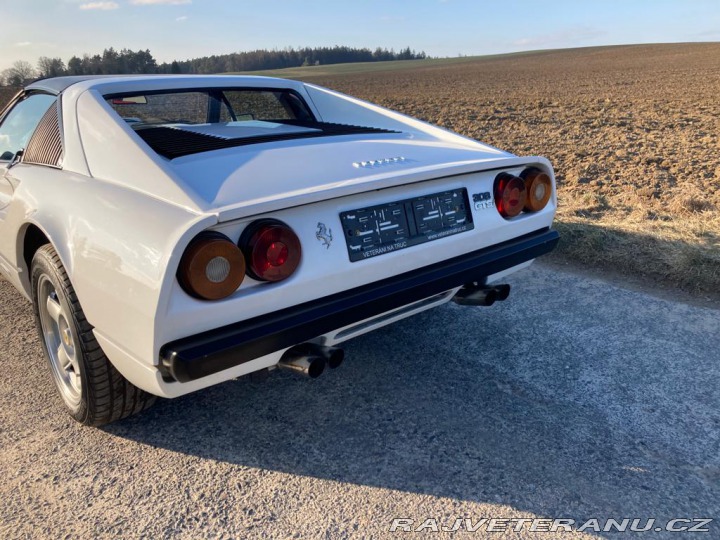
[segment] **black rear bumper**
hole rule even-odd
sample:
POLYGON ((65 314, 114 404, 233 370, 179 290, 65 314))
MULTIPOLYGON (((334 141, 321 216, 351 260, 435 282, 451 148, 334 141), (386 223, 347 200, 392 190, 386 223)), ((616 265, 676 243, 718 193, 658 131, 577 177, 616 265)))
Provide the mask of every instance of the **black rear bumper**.
POLYGON ((160 351, 162 369, 167 377, 180 382, 191 381, 236 366, 263 356, 310 340, 318 336, 471 282, 482 282, 487 276, 507 269, 552 251, 559 240, 558 233, 547 228, 519 238, 376 282, 251 319, 201 333, 166 344, 160 351))

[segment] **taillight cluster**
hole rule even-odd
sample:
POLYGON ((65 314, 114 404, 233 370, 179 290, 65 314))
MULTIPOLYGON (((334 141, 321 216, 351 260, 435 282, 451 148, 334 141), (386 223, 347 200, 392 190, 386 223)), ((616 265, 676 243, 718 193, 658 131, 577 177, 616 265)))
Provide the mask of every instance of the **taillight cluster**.
POLYGON ((526 169, 518 176, 503 172, 496 177, 494 185, 494 195, 496 208, 503 217, 510 218, 517 216, 523 211, 528 212, 536 212, 542 210, 549 202, 552 192, 552 183, 549 175, 538 168, 531 167, 526 169))
POLYGON ((261 220, 252 223, 246 228, 237 245, 225 235, 215 232, 203 232, 190 242, 181 259, 177 275, 179 283, 186 292, 196 298, 207 300, 219 300, 232 294, 241 284, 246 274, 259 281, 277 282, 290 277, 299 266, 301 255, 301 246, 297 235, 285 224, 276 220, 261 220))

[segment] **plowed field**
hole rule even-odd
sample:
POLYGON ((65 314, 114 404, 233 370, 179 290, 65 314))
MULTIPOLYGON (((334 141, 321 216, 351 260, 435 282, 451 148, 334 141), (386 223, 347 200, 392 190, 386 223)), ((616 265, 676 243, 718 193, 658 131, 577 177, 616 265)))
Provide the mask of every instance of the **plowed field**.
POLYGON ((624 46, 541 52, 454 61, 446 64, 416 62, 416 68, 313 76, 311 70, 302 78, 415 116, 517 154, 546 155, 554 164, 559 185, 560 210, 557 221, 565 240, 556 257, 597 268, 659 280, 697 292, 713 293, 720 285, 720 43, 624 46))

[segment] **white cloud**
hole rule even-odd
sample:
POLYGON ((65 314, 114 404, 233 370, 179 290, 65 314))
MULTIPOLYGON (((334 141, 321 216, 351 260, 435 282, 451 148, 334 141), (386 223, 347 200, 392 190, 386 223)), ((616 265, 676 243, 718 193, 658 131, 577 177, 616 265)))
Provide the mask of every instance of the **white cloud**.
POLYGON ((32 45, 32 42, 26 41, 22 41, 24 42, 18 42, 14 44, 14 47, 26 47, 32 45))
POLYGON ((187 16, 180 16, 175 19, 176 22, 182 22, 187 21, 189 17, 187 16))
POLYGON ((188 4, 192 3, 192 0, 131 0, 131 4, 138 5, 179 5, 188 4))
POLYGON ((114 10, 119 8, 119 6, 116 2, 112 1, 101 1, 97 2, 91 2, 79 5, 79 9, 84 10, 114 10))
POLYGON ((537 47, 560 46, 568 46, 581 44, 605 35, 605 31, 591 27, 579 27, 575 28, 571 28, 552 33, 523 38, 513 41, 512 44, 517 47, 537 47))

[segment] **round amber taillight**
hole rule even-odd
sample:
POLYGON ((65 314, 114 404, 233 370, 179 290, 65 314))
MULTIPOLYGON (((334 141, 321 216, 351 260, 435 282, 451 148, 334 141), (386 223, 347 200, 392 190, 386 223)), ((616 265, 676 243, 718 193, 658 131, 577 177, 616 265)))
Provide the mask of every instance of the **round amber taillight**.
POLYGON ((506 218, 511 218, 517 216, 524 208, 526 202, 527 196, 525 184, 521 178, 507 173, 501 173, 495 178, 494 191, 495 205, 500 214, 506 218))
POLYGON ((552 183, 549 175, 537 168, 528 168, 521 173, 520 177, 524 180, 527 193, 527 198, 523 209, 529 212, 536 212, 541 210, 546 206, 550 199, 552 192, 552 183))
POLYGON ((227 236, 214 232, 204 232, 190 242, 181 259, 177 274, 178 280, 183 289, 190 295, 200 299, 209 300, 217 300, 230 296, 241 284, 246 274, 246 266, 244 257, 240 249, 227 236))

